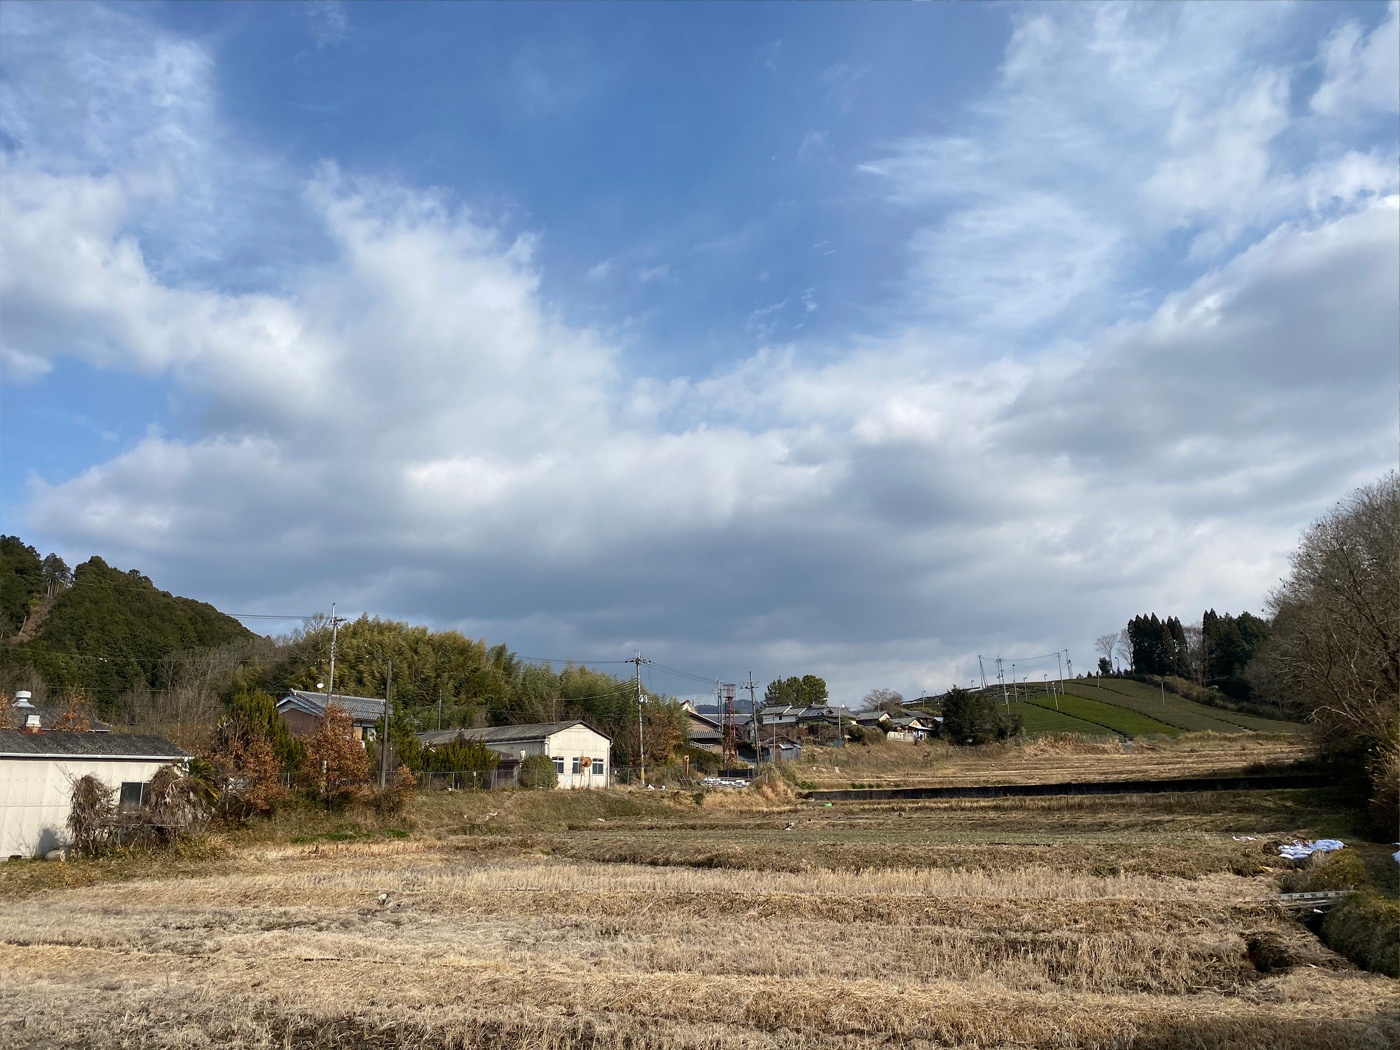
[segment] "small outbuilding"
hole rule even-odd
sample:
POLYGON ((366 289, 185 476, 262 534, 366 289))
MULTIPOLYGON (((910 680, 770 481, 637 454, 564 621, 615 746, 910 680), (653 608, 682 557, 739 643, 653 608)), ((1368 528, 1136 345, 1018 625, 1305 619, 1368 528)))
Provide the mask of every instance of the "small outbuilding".
POLYGON ((939 719, 925 715, 919 716, 907 715, 891 719, 887 724, 890 729, 885 738, 890 741, 917 742, 925 740, 936 734, 939 719))
POLYGON ((93 775, 116 792, 120 809, 129 810, 140 808, 146 786, 158 770, 171 763, 185 769, 192 755, 160 736, 109 732, 46 732, 31 730, 0 729, 0 859, 40 856, 69 844, 68 822, 73 784, 85 775, 93 775))
POLYGON ((357 740, 374 740, 384 719, 384 699, 342 695, 329 696, 325 693, 291 689, 277 704, 277 708, 295 738, 313 735, 324 718, 328 704, 333 703, 345 710, 350 716, 357 740))
POLYGON ((503 762, 518 762, 531 755, 542 754, 551 757, 558 776, 558 788, 603 788, 608 786, 611 777, 610 754, 611 739, 582 721, 559 722, 433 731, 417 734, 418 739, 428 747, 442 746, 459 739, 478 741, 502 756, 503 762))

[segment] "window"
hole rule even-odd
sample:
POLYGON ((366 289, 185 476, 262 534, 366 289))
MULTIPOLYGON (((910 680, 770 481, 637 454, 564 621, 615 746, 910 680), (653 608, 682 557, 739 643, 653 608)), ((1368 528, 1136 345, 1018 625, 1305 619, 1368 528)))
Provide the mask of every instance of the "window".
POLYGON ((581 772, 580 763, 580 757, 575 756, 572 760, 572 775, 578 776, 581 772))
POLYGON ((561 757, 554 757, 553 762, 557 775, 563 775, 564 771, 564 759, 561 757))
POLYGON ((602 775, 604 772, 604 763, 602 759, 594 759, 592 763, 592 773, 595 775, 602 775))
POLYGON ((142 802, 144 783, 140 782, 122 782, 119 799, 119 811, 124 812, 130 812, 139 809, 142 802))

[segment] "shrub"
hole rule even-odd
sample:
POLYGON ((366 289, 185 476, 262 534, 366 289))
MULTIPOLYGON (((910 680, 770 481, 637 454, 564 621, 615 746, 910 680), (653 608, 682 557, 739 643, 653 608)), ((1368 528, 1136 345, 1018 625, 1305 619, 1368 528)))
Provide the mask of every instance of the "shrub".
POLYGON ((423 749, 420 755, 419 768, 429 772, 468 772, 490 774, 498 767, 500 755, 478 740, 459 736, 449 742, 423 749))
POLYGON ((767 801, 791 801, 794 797, 790 784, 796 777, 795 772, 782 768, 784 763, 768 763, 751 782, 748 790, 755 793, 767 801))
POLYGON ((242 821, 254 813, 269 813, 290 799, 290 790, 282 783, 281 768, 274 742, 262 721, 236 708, 234 714, 216 726, 213 746, 207 756, 208 776, 217 800, 216 811, 219 816, 242 821))
POLYGON ((1367 888, 1334 905, 1323 920, 1322 935, 1328 945, 1363 968, 1393 977, 1400 977, 1400 901, 1384 898, 1367 888))
POLYGON ((105 851, 111 845, 115 812, 114 790, 96 777, 89 774, 74 780, 72 787, 70 813, 67 820, 67 826, 71 836, 73 853, 78 856, 91 857, 105 851))
POLYGON ((552 759, 545 755, 532 755, 525 758, 520 765, 518 777, 519 787, 526 789, 552 789, 558 787, 558 774, 552 759))
POLYGON ((337 803, 348 798, 355 787, 366 782, 370 770, 369 757, 362 743, 355 737, 353 723, 348 712, 337 704, 329 703, 320 724, 313 735, 306 740, 306 750, 303 762, 303 774, 321 796, 328 811, 337 803))
POLYGON ((1283 892, 1313 892, 1356 888, 1366 885, 1368 877, 1364 864, 1355 850, 1347 849, 1339 851, 1312 855, 1306 864, 1298 870, 1286 873, 1280 880, 1283 892))

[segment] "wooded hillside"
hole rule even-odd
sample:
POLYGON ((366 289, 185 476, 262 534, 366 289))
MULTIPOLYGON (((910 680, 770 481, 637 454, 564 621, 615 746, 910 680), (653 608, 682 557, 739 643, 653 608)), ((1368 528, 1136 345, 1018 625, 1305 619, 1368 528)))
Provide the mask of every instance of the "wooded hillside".
POLYGON ((32 668, 50 691, 80 686, 102 711, 110 713, 120 697, 136 688, 158 688, 162 663, 176 654, 252 640, 255 636, 238 622, 208 604, 160 590, 138 570, 120 571, 94 556, 70 574, 52 554, 41 562, 36 551, 15 537, 0 539, 0 620, 8 643, 0 648, 6 670, 12 673, 32 668))

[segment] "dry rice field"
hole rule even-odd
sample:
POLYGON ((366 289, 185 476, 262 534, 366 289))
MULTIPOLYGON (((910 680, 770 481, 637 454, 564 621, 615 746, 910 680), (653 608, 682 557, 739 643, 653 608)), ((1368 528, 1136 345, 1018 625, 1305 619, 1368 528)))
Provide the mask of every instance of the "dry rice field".
POLYGON ((350 840, 239 836, 208 860, 13 865, 0 873, 0 1046, 432 1048, 1091 1047, 1374 1048, 1400 1046, 1400 983, 1354 969, 1273 904, 1272 842, 1336 829, 1344 819, 1309 792, 832 805, 753 797, 561 792, 506 795, 440 795, 416 801, 403 838, 374 833, 350 840))
POLYGON ((1311 750, 1307 739, 1296 735, 1190 733, 1176 739, 1103 740, 1095 742, 1048 737, 1016 747, 956 748, 939 741, 917 744, 901 743, 814 749, 814 763, 804 765, 803 780, 816 788, 849 788, 853 782, 873 786, 939 786, 1036 783, 1229 775, 1287 766, 1307 757, 1311 750))

